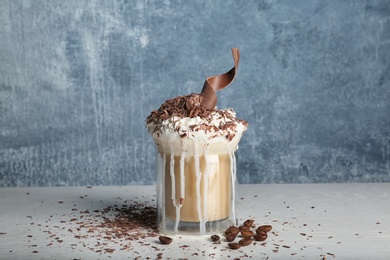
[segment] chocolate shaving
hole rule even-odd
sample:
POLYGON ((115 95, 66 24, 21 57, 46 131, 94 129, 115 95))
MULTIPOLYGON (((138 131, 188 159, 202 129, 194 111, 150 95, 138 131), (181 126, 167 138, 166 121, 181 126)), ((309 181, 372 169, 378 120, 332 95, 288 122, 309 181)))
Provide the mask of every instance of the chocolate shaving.
MULTIPOLYGON (((235 137, 237 124, 243 124, 246 128, 248 124, 246 121, 238 119, 229 112, 230 111, 216 109, 217 100, 216 91, 223 89, 231 83, 234 79, 238 68, 239 58, 239 50, 236 48, 232 48, 232 52, 235 66, 231 70, 224 74, 207 78, 203 87, 201 95, 193 93, 188 95, 180 96, 165 101, 158 110, 153 110, 146 120, 147 121, 147 125, 154 124, 154 128, 149 128, 149 132, 159 134, 160 128, 165 120, 171 119, 173 121, 174 131, 179 133, 180 138, 189 138, 194 135, 190 133, 182 133, 186 131, 179 126, 181 125, 176 125, 177 120, 175 117, 180 119, 185 118, 191 118, 200 117, 205 122, 198 124, 190 125, 189 130, 193 132, 204 131, 206 134, 214 132, 225 136, 230 141, 235 137), (216 126, 211 123, 214 119, 221 120, 220 125, 216 126)), ((210 135, 210 139, 219 135, 210 135)))
POLYGON ((165 101, 158 110, 153 110, 147 118, 147 123, 158 120, 158 119, 165 120, 172 116, 176 116, 181 118, 188 117, 192 118, 199 116, 205 119, 214 109, 209 109, 203 106, 202 103, 204 99, 203 95, 191 93, 193 94, 181 96, 165 101))
POLYGON ((232 48, 232 53, 234 61, 234 67, 230 70, 224 74, 207 78, 204 84, 201 94, 205 97, 202 103, 207 108, 211 109, 215 107, 217 103, 217 97, 216 92, 226 87, 233 82, 234 78, 235 78, 238 67, 240 56, 238 48, 232 48))

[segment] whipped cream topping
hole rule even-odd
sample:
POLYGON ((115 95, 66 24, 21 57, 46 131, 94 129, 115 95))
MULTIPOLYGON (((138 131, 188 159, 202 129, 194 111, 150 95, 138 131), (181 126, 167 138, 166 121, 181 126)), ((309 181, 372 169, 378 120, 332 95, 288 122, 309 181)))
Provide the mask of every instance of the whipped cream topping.
POLYGON ((237 133, 242 134, 247 128, 247 122, 243 120, 238 119, 233 109, 210 109, 201 104, 205 97, 201 94, 191 94, 184 96, 180 96, 166 101, 158 110, 154 110, 147 118, 147 126, 150 133, 158 136, 162 134, 166 139, 181 138, 195 138, 210 139, 225 136, 228 141, 231 141, 237 133))
POLYGON ((147 125, 149 133, 158 135, 162 134, 169 139, 180 137, 181 138, 197 138, 210 139, 218 137, 225 136, 228 141, 232 140, 237 133, 243 133, 247 128, 247 122, 236 118, 236 114, 233 109, 229 108, 229 109, 213 110, 205 117, 198 116, 194 117, 182 117, 174 115, 164 119, 150 120, 147 125))

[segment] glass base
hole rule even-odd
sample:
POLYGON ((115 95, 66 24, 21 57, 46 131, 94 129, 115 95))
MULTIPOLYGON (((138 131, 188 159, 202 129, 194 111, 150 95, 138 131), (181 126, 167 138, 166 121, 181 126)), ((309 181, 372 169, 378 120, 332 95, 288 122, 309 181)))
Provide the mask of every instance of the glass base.
POLYGON ((227 218, 222 220, 214 221, 209 221, 204 223, 200 222, 188 222, 180 221, 177 225, 176 221, 165 217, 165 221, 161 221, 159 228, 159 232, 165 234, 169 234, 192 235, 204 235, 219 234, 224 232, 228 227, 237 225, 237 220, 232 220, 231 218, 227 218))

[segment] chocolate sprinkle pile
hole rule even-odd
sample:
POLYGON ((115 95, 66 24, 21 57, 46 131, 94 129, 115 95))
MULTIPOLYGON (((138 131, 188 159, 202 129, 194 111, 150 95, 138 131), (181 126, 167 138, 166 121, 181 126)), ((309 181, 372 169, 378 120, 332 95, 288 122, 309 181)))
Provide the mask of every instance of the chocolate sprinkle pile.
POLYGON ((182 118, 187 117, 191 118, 199 116, 202 118, 207 118, 214 109, 209 109, 203 106, 202 103, 204 99, 203 95, 199 94, 192 93, 192 94, 181 96, 165 101, 158 110, 153 110, 147 118, 147 122, 148 124, 159 119, 164 120, 168 119, 169 117, 176 116, 182 118))
MULTIPOLYGON (((46 233, 51 241, 47 244, 48 248, 56 243, 67 243, 73 251, 78 248, 81 252, 85 248, 99 254, 111 254, 117 251, 132 251, 134 248, 134 243, 140 244, 149 248, 154 248, 155 251, 161 251, 158 247, 151 245, 148 238, 153 238, 158 236, 158 231, 156 223, 157 213, 156 207, 148 205, 142 202, 125 200, 123 206, 114 205, 99 209, 92 209, 80 210, 74 207, 70 214, 66 214, 59 216, 51 215, 46 222, 44 233, 46 233), (61 217, 59 224, 50 226, 49 223, 53 222, 52 217, 61 217), (68 215, 68 219, 64 220, 65 215, 68 215), (68 231, 67 236, 62 232, 68 231), (68 236, 70 234, 73 239, 68 236)), ((83 198, 87 195, 79 197, 83 198)))
POLYGON ((112 248, 107 248, 108 242, 114 242, 120 246, 120 250, 132 250, 131 241, 136 241, 150 237, 154 237, 158 236, 158 232, 156 224, 157 211, 155 207, 145 205, 141 203, 135 203, 128 205, 124 205, 120 208, 111 206, 107 207, 102 210, 94 210, 92 214, 89 210, 81 212, 80 221, 75 224, 80 225, 75 230, 69 231, 75 233, 74 237, 82 240, 86 238, 95 238, 99 241, 94 247, 90 249, 96 252, 104 252, 111 253, 116 250, 112 248), (95 221, 100 218, 102 222, 97 222, 95 221))

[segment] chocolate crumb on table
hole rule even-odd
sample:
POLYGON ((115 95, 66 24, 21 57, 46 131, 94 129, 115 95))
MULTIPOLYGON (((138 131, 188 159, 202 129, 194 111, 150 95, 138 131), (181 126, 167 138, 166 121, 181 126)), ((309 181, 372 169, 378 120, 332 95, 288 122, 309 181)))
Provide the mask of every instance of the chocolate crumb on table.
MULTIPOLYGON (((52 240, 47 246, 52 246, 54 241, 60 243, 64 242, 63 237, 54 233, 63 230, 69 232, 74 238, 78 239, 83 247, 100 254, 110 254, 120 250, 132 251, 133 247, 130 243, 137 241, 158 236, 158 232, 156 224, 157 210, 154 206, 150 206, 140 202, 132 202, 128 205, 124 205, 120 208, 116 205, 106 207, 102 209, 88 209, 84 210, 72 209, 69 215, 69 220, 59 220, 60 225, 46 226, 48 229, 42 231, 47 233, 52 240), (65 226, 71 224, 72 228, 65 226)), ((75 248, 78 244, 72 243, 69 248, 75 248)), ((143 243, 142 246, 150 247, 150 243, 143 243)), ((49 224, 52 217, 51 215, 49 220, 45 222, 49 224)), ((156 251, 161 249, 154 248, 156 251)))

